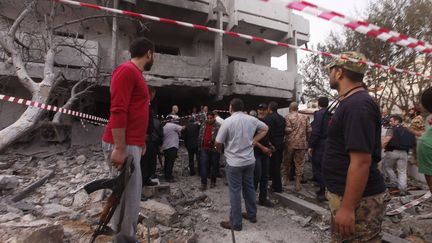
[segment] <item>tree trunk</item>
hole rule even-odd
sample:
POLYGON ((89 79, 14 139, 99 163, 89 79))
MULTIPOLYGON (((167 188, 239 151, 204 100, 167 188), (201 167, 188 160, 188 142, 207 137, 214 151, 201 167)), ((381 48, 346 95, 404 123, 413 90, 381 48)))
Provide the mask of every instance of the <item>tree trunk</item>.
MULTIPOLYGON (((71 109, 72 105, 73 105, 77 98, 73 97, 72 97, 60 108, 67 109, 71 109)), ((63 117, 63 113, 59 112, 57 112, 54 116, 52 120, 52 122, 57 123, 61 123, 61 118, 63 117)))
MULTIPOLYGON (((25 112, 21 115, 19 119, 11 125, 1 130, 0 131, 0 151, 4 150, 10 145, 14 142, 21 137, 26 135, 27 133, 31 131, 40 119, 44 112, 44 110, 38 108, 32 107, 28 107, 25 112)), ((32 96, 35 97, 31 100, 37 102, 46 103, 48 97, 44 97, 40 93, 40 91, 36 91, 35 95, 32 96)))

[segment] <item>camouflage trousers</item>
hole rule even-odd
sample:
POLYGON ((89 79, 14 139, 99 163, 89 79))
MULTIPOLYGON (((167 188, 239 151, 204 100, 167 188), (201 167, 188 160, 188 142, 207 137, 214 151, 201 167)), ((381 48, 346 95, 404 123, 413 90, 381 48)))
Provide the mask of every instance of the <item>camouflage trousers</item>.
POLYGON ((381 227, 387 205, 390 199, 390 194, 386 192, 371 196, 362 198, 357 207, 355 213, 355 234, 348 237, 343 237, 335 232, 334 221, 336 213, 340 206, 343 197, 327 191, 326 196, 328 200, 331 213, 331 242, 334 243, 350 242, 354 243, 359 242, 382 242, 381 227))
POLYGON ((282 175, 288 177, 289 175, 292 163, 296 164, 295 165, 295 172, 296 178, 302 178, 304 172, 305 156, 306 150, 304 149, 295 149, 287 148, 284 153, 284 157, 282 167, 282 175))

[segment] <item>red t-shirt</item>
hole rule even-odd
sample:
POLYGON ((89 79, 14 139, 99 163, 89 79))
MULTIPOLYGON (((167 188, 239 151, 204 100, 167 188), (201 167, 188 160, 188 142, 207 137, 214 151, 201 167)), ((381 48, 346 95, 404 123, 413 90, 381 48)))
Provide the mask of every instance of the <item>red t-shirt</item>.
POLYGON ((149 119, 149 91, 141 70, 136 65, 130 61, 128 61, 118 66, 114 71, 112 75, 110 90, 111 96, 110 117, 102 139, 108 143, 114 144, 113 135, 112 137, 111 129, 118 128, 126 128, 126 145, 131 145, 144 146, 149 119))
POLYGON ((204 150, 210 150, 211 148, 212 132, 213 128, 213 124, 207 124, 203 135, 203 142, 202 146, 204 150))

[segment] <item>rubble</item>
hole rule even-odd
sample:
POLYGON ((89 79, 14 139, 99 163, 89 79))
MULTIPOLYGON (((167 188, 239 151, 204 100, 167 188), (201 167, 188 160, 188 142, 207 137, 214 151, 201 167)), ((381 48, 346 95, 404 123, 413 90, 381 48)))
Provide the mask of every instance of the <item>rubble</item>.
POLYGON ((80 155, 76 158, 76 162, 80 165, 84 164, 86 162, 87 158, 86 159, 85 155, 80 155))
POLYGON ((19 186, 19 180, 16 176, 12 175, 0 175, 0 190, 4 190, 13 189, 19 186))
POLYGON ((142 214, 147 215, 155 215, 156 221, 161 224, 166 226, 170 226, 178 221, 178 215, 176 211, 172 206, 153 200, 148 200, 146 201, 141 203, 142 214))
POLYGON ((45 226, 32 230, 30 233, 26 232, 22 235, 19 235, 17 240, 15 241, 18 243, 25 243, 29 242, 36 243, 47 243, 45 242, 54 243, 62 243, 64 234, 62 225, 55 224, 57 225, 53 225, 45 226))

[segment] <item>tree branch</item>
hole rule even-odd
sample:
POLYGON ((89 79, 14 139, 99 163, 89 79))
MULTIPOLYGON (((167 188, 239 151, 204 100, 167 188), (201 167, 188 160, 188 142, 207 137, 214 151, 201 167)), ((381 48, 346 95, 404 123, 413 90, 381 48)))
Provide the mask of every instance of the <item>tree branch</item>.
POLYGON ((12 37, 14 37, 21 23, 34 7, 35 7, 37 0, 33 0, 20 14, 14 22, 8 32, 8 35, 12 37))

